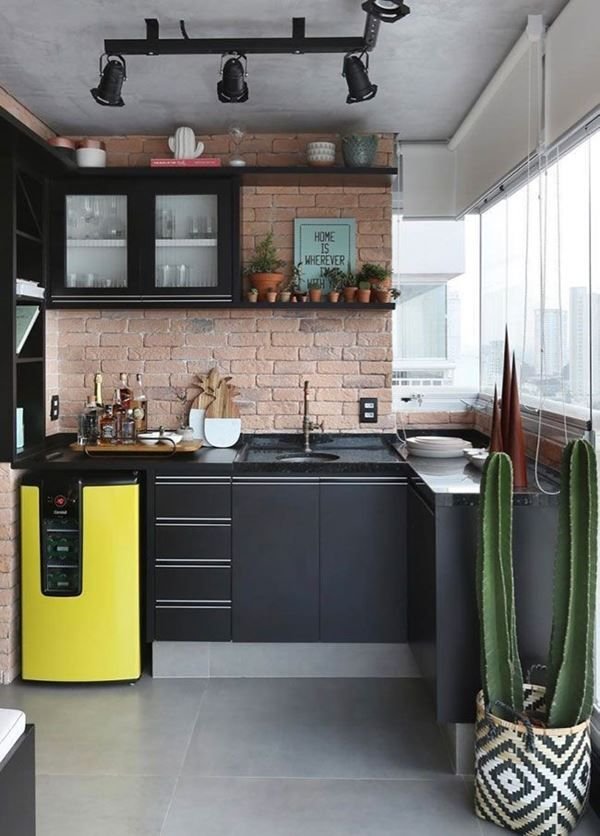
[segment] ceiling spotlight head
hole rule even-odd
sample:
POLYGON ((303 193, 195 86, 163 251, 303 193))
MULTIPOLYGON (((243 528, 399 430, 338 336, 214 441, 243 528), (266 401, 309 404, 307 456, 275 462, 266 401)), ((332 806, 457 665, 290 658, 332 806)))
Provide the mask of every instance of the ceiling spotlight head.
POLYGON ((221 79, 218 83, 217 88, 218 97, 221 102, 230 103, 239 103, 247 101, 249 96, 248 85, 246 81, 247 75, 247 59, 245 55, 233 52, 235 53, 224 53, 221 59, 221 66, 220 71, 221 79))
POLYGON ((371 15, 383 22, 394 22, 410 14, 410 8, 399 0, 366 0, 362 4, 362 9, 371 15))
POLYGON ((369 67, 368 55, 364 54, 358 55, 349 54, 344 57, 343 74, 346 79, 348 90, 348 95, 346 101, 348 104, 370 100, 374 98, 377 92, 378 87, 370 82, 368 74, 368 65, 369 67), (363 55, 365 55, 366 60, 363 64, 363 55))
POLYGON ((99 66, 100 81, 97 87, 93 88, 90 92, 97 103, 104 106, 119 107, 124 106, 124 102, 121 96, 121 92, 123 83, 126 79, 126 64, 124 58, 119 55, 105 55, 100 55, 99 66), (107 60, 104 67, 102 67, 103 58, 107 60))

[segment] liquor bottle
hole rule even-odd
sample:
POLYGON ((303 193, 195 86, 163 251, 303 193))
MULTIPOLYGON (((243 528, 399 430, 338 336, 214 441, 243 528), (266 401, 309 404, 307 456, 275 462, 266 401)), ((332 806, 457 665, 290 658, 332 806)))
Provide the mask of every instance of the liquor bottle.
POLYGON ((127 373, 120 373, 120 389, 119 387, 120 402, 122 407, 125 411, 131 407, 132 391, 128 384, 128 377, 127 373))
POLYGON ((94 376, 94 398, 95 402, 98 407, 103 407, 102 392, 102 384, 103 378, 101 373, 96 373, 94 376))
POLYGON ((126 411, 123 407, 120 394, 120 389, 114 389, 114 396, 112 409, 114 428, 114 435, 115 443, 120 443, 122 438, 122 424, 126 411))
POLYGON ((100 419, 99 426, 99 444, 110 444, 115 443, 115 426, 112 405, 108 404, 104 409, 104 413, 100 419))
POLYGON ((135 443, 136 437, 136 431, 135 422, 132 409, 124 410, 121 421, 120 443, 125 444, 131 444, 135 443))
POLYGON ((147 428, 147 397, 143 389, 141 374, 137 374, 131 405, 136 426, 136 433, 145 432, 147 428))
POLYGON ((95 396, 88 396, 86 406, 79 417, 78 440, 78 444, 87 445, 97 443, 99 434, 99 409, 96 405, 95 396))

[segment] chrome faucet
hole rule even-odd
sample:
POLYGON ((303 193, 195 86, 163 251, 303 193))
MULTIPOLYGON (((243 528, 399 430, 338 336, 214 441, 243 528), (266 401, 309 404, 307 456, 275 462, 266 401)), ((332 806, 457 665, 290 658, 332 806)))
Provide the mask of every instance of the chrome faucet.
POLYGON ((311 453, 310 436, 311 432, 319 430, 323 433, 324 427, 324 422, 318 423, 311 421, 309 414, 308 400, 309 402, 308 389, 309 384, 308 381, 304 381, 304 403, 303 422, 302 426, 304 442, 304 451, 307 455, 311 453))

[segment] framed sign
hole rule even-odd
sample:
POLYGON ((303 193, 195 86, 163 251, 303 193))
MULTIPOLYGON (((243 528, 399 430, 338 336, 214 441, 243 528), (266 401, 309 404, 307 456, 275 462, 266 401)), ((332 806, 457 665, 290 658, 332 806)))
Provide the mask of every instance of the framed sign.
POLYGON ((320 281, 319 287, 326 288, 328 281, 322 276, 325 269, 336 267, 343 271, 353 268, 355 261, 356 219, 319 219, 301 218, 294 221, 294 263, 300 266, 302 273, 302 283, 305 290, 308 283, 320 281))

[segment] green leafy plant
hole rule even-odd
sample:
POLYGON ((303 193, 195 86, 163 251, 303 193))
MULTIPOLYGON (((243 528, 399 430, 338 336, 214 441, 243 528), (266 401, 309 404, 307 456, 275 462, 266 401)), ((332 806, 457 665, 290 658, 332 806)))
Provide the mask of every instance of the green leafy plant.
POLYGON ((251 295, 258 295, 258 290, 255 288, 253 287, 249 289, 248 293, 251 295))
POLYGON ((366 281, 359 281, 358 284, 358 288, 361 290, 371 290, 371 284, 370 282, 365 280, 366 281))
POLYGON ((357 275, 355 274, 353 270, 349 268, 349 269, 345 271, 344 276, 344 287, 357 287, 358 283, 357 275))
POLYGON ((381 265, 372 263, 364 263, 358 274, 358 282, 369 282, 369 284, 375 283, 377 285, 389 278, 389 270, 385 267, 381 265))
POLYGON ((400 297, 401 293, 397 288, 392 287, 390 290, 391 297, 394 301, 400 297))
POLYGON ((340 292, 345 285, 346 279, 346 273, 337 267, 323 269, 322 275, 324 279, 327 279, 331 291, 336 292, 340 292))
POLYGON ((281 268, 285 266, 286 262, 278 257, 278 253, 273 240, 273 232, 268 232, 262 240, 257 243, 252 257, 246 265, 244 269, 244 274, 249 275, 257 273, 277 273, 281 268))
POLYGON ((559 528, 554 580, 553 619, 546 694, 549 727, 564 728, 579 724, 591 716, 594 698, 594 640, 597 563, 597 533, 598 517, 597 468, 595 452, 591 445, 581 439, 568 444, 563 453, 561 469, 561 492, 559 510, 559 528))
POLYGON ((512 554, 512 508, 513 480, 512 463, 509 456, 503 453, 489 455, 484 468, 481 487, 480 524, 480 539, 476 570, 477 598, 480 618, 482 678, 486 705, 495 713, 504 716, 502 706, 506 706, 516 712, 523 711, 523 678, 517 641, 512 554))

